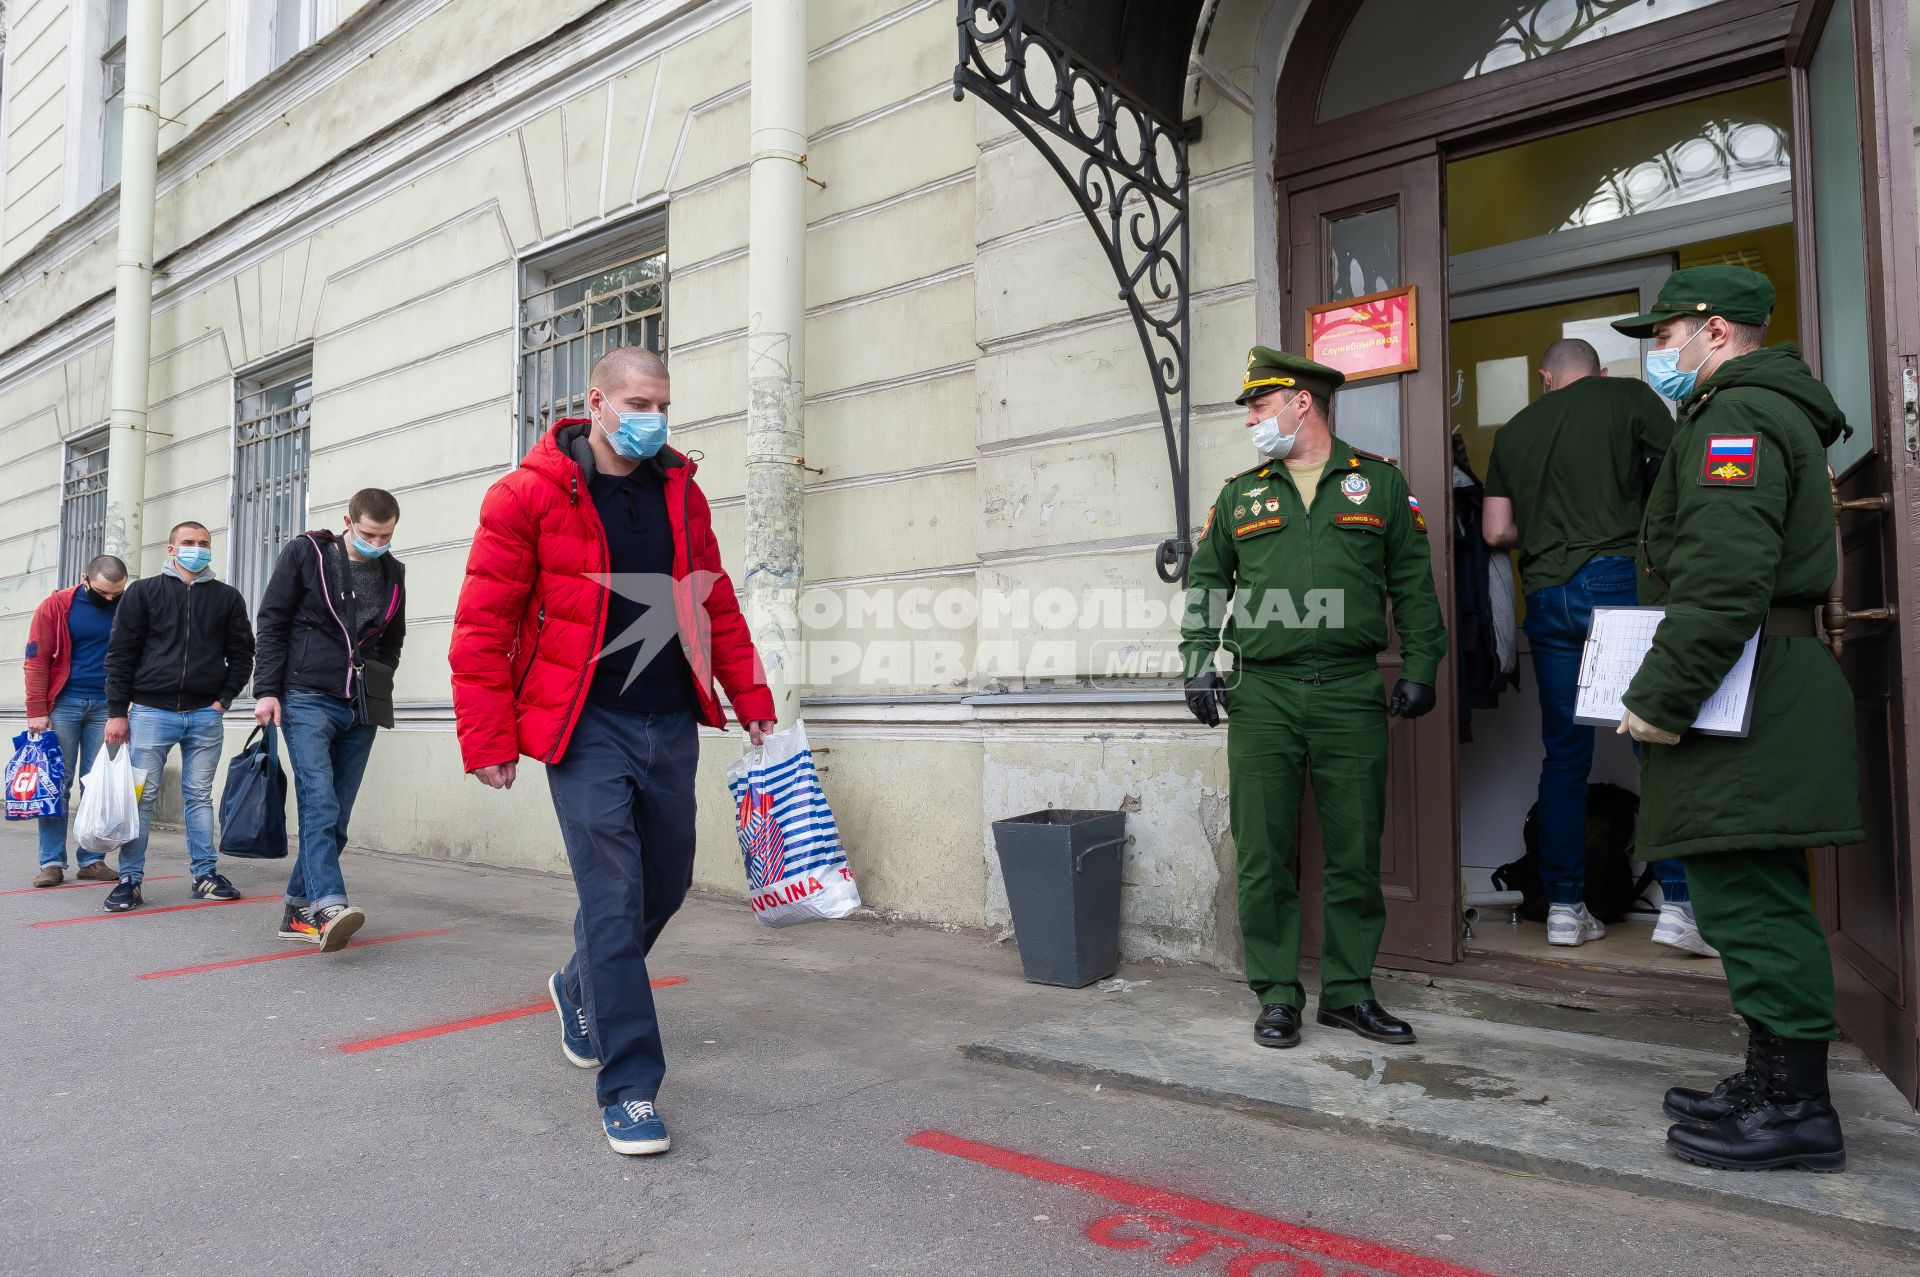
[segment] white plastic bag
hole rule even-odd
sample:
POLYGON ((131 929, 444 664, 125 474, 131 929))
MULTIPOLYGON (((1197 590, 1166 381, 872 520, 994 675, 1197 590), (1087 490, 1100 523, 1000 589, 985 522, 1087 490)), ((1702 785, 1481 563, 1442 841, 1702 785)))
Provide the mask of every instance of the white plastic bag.
POLYGON ((139 800, 129 743, 116 748, 103 745, 82 781, 82 790, 73 819, 74 835, 81 849, 102 853, 113 852, 137 838, 140 831, 139 800))
POLYGON ((755 917, 766 926, 780 927, 813 920, 843 918, 860 906, 860 896, 816 772, 803 724, 797 721, 792 727, 768 735, 761 746, 751 747, 728 769, 727 780, 735 805, 736 821, 755 917))

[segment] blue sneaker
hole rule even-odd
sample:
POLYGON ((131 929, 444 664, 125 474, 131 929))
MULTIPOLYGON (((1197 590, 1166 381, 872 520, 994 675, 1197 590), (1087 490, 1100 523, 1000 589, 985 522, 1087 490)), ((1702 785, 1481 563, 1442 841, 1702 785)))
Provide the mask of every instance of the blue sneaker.
POLYGON ((604 1108, 603 1121, 609 1144, 616 1152, 631 1155, 662 1154, 670 1148, 670 1139, 664 1124, 651 1102, 631 1100, 604 1108))
POLYGON ((570 1001, 564 993, 562 973, 556 971, 549 981, 550 996, 560 1020, 562 1031, 561 1042, 563 1053, 569 1062, 578 1067, 588 1069, 597 1068, 600 1062, 594 1052, 583 1007, 570 1001))

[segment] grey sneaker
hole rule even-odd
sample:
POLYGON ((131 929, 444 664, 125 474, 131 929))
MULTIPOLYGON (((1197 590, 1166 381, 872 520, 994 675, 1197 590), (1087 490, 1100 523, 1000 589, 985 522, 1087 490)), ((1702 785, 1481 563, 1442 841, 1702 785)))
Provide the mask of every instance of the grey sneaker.
POLYGON ((1588 941, 1603 938, 1607 932, 1605 926, 1592 915, 1584 901, 1574 905, 1555 904, 1550 907, 1547 923, 1547 938, 1550 945, 1576 947, 1588 941))

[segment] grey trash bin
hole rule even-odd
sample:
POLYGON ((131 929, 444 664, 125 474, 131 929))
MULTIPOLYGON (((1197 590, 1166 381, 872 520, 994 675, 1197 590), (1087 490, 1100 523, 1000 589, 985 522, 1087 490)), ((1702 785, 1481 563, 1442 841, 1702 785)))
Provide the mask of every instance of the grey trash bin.
POLYGON ((1119 964, 1119 930, 1122 856, 1126 839, 1124 812, 1091 810, 1045 810, 992 823, 1025 980, 1078 989, 1113 974, 1119 964))

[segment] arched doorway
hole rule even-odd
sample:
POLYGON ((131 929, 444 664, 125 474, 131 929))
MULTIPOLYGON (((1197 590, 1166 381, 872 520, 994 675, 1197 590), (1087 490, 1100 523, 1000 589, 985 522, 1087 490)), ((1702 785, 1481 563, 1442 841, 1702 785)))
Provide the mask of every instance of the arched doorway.
MULTIPOLYGON (((1671 269, 1704 261, 1738 261, 1767 271, 1781 293, 1772 338, 1798 340, 1861 431, 1831 456, 1843 499, 1901 499, 1915 339, 1911 151, 1900 154, 1907 103, 1876 98, 1876 56, 1895 24, 1904 49, 1905 7, 1883 0, 1397 0, 1277 2, 1269 15, 1260 80, 1275 87, 1256 162, 1271 162, 1276 203, 1262 226, 1263 318, 1290 349, 1307 349, 1310 308, 1410 289, 1418 305, 1410 368, 1354 382, 1336 400, 1336 427, 1350 442, 1397 457, 1433 519, 1436 575, 1443 599, 1453 599, 1457 561, 1448 537, 1457 459, 1482 467, 1497 427, 1527 401, 1539 351, 1555 336, 1592 333, 1615 375, 1641 375, 1639 348, 1608 338, 1607 317, 1639 309, 1671 269)), ((1383 872, 1391 916, 1382 961, 1434 970, 1462 963, 1516 982, 1551 985, 1568 977, 1548 956, 1462 943, 1462 885, 1483 886, 1488 868, 1516 856, 1539 756, 1530 680, 1469 744, 1460 739, 1462 691, 1450 674, 1436 715, 1396 725, 1383 872)), ((1847 1031, 1914 1097, 1920 1092, 1916 1055, 1914 797, 1906 788, 1908 737, 1920 724, 1908 673, 1920 660, 1890 621, 1865 616, 1848 629, 1845 664, 1858 701, 1870 839, 1861 847, 1819 850, 1819 904, 1831 933, 1847 1031)), ((1901 520, 1867 509, 1845 516, 1845 598, 1854 609, 1881 608, 1919 555, 1901 520)), ((1718 1000, 1699 973, 1642 964, 1580 979, 1670 1002, 1718 1000)), ((1631 780, 1630 754, 1608 765, 1631 780)))

